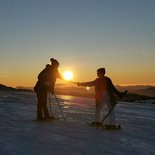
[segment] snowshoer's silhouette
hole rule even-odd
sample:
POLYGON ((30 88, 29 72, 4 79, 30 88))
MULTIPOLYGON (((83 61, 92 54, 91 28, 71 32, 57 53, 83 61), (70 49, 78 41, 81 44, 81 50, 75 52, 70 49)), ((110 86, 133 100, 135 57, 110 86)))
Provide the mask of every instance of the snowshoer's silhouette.
POLYGON ((49 64, 46 65, 46 68, 41 71, 38 76, 38 80, 34 88, 34 90, 36 93, 38 101, 37 108, 37 120, 42 120, 51 119, 51 118, 48 111, 47 104, 47 95, 49 91, 53 94, 52 95, 54 94, 54 89, 55 83, 57 78, 62 79, 63 79, 58 70, 59 64, 59 62, 55 59, 51 58, 50 61, 51 61, 51 65, 49 64))
MULTIPOLYGON (((98 78, 97 77, 94 81, 86 82, 81 82, 83 83, 77 82, 78 87, 79 86, 95 86, 95 97, 96 103, 95 116, 95 120, 94 124, 97 125, 101 125, 102 120, 103 118, 105 106, 107 106, 107 109, 110 110, 115 103, 116 105, 116 99, 115 95, 121 97, 125 93, 120 93, 114 86, 110 78, 106 77, 105 74, 105 68, 100 68, 97 70, 97 74, 98 78)), ((115 125, 115 114, 114 110, 110 113, 109 118, 109 120, 108 125, 112 125, 111 126, 115 125)))

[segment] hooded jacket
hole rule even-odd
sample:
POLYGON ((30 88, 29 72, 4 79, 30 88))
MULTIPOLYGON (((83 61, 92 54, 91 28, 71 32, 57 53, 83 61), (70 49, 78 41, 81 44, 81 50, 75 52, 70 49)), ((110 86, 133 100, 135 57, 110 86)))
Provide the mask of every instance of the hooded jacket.
POLYGON ((103 96, 102 96, 104 92, 108 92, 110 97, 110 101, 113 105, 115 103, 116 99, 115 95, 118 96, 120 96, 120 92, 115 88, 110 78, 109 78, 105 76, 102 78, 97 78, 93 81, 87 82, 79 83, 80 86, 95 86, 95 96, 96 104, 100 103, 100 100, 101 102, 103 96))
POLYGON ((54 91, 55 81, 56 83, 56 78, 60 78, 60 79, 62 78, 57 68, 54 67, 50 65, 47 65, 46 68, 41 71, 38 76, 38 80, 34 88, 35 91, 39 91, 43 90, 50 91, 54 91))

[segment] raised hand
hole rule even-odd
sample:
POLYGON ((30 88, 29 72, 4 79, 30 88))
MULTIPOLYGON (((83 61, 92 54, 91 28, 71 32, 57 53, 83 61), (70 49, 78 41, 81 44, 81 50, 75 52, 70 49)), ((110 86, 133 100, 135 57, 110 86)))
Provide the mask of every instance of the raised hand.
POLYGON ((72 80, 72 83, 77 85, 78 86, 81 84, 78 82, 73 82, 72 80))
POLYGON ((122 98, 126 95, 128 91, 127 90, 125 91, 120 94, 120 98, 122 98))

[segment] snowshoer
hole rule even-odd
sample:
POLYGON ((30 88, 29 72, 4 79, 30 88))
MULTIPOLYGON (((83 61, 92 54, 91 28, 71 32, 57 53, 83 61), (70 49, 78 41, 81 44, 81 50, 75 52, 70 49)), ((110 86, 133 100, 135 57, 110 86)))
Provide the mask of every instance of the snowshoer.
MULTIPOLYGON (((105 68, 100 68, 97 70, 97 74, 98 78, 97 77, 94 81, 86 82, 81 82, 83 83, 77 82, 78 87, 79 86, 95 86, 95 99, 96 103, 95 116, 95 122, 91 122, 98 126, 100 126, 102 125, 102 121, 104 114, 105 109, 107 108, 108 110, 109 111, 116 102, 116 97, 114 96, 117 96, 121 98, 124 93, 120 93, 114 86, 110 78, 105 76, 105 68)), ((109 122, 108 120, 107 125, 111 126, 115 126, 115 112, 113 108, 113 110, 109 116, 109 122)))
POLYGON ((37 107, 37 120, 42 120, 51 119, 51 118, 48 111, 47 104, 47 95, 49 91, 53 94, 52 95, 54 94, 54 89, 55 83, 57 78, 62 79, 64 78, 60 75, 60 74, 58 70, 59 64, 59 62, 55 59, 51 58, 50 61, 51 61, 51 65, 49 64, 46 65, 46 68, 41 71, 38 76, 38 80, 34 88, 34 90, 36 93, 38 102, 37 107))

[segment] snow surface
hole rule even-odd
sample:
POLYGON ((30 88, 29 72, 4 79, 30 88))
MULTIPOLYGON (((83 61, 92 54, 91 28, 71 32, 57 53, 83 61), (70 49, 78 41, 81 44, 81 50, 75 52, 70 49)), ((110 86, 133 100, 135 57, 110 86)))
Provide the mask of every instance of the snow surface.
MULTIPOLYGON (((57 96, 65 116, 66 120, 61 119, 56 121, 40 122, 35 121, 36 117, 36 97, 34 93, 12 92, 0 92, 0 155, 104 155, 155 155, 155 104, 135 103, 120 102, 116 108, 117 123, 122 125, 123 129, 115 131, 107 131, 100 128, 96 130, 92 127, 88 126, 85 122, 94 120, 94 108, 95 110, 94 99, 68 96, 57 96)), ((62 116, 56 102, 53 97, 52 102, 52 113, 56 116, 62 116)))

